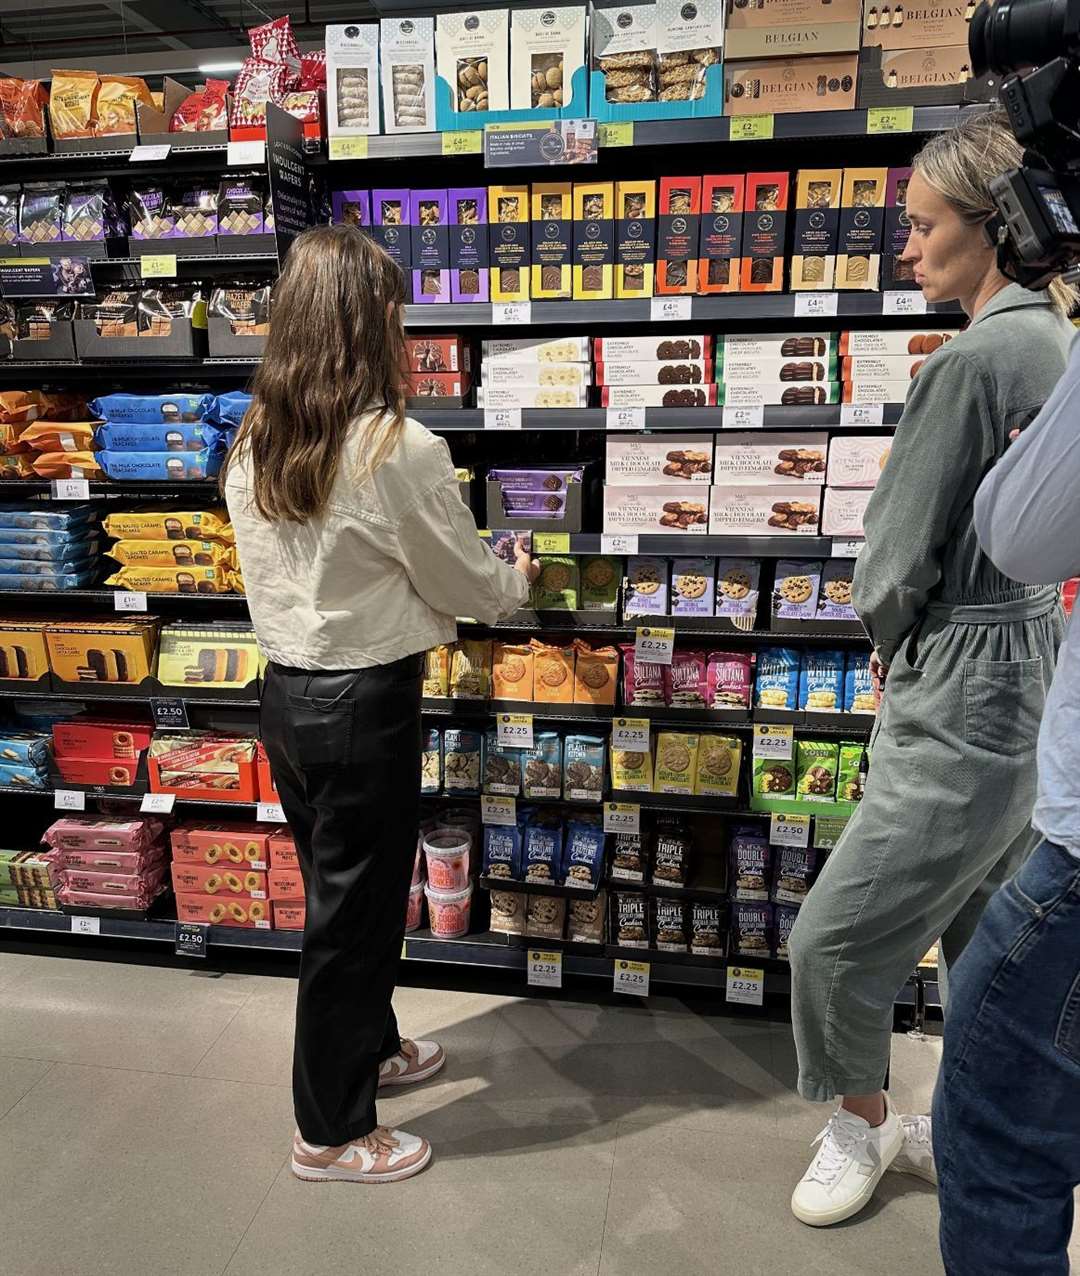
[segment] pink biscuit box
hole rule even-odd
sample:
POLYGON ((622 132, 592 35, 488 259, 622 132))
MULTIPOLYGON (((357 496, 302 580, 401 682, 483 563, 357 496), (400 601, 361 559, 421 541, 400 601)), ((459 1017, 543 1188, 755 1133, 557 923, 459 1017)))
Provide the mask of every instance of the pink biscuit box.
POLYGON ((303 930, 306 917, 306 908, 303 903, 292 901, 274 901, 273 906, 273 912, 274 928, 278 930, 303 930))
POLYGON ((850 489, 826 488, 822 531, 824 535, 842 537, 860 537, 864 535, 863 520, 867 506, 873 494, 872 489, 850 489))
POLYGON ((63 873, 63 887, 76 891, 92 892, 104 895, 122 895, 155 894, 164 877, 165 865, 160 861, 151 871, 134 875, 91 872, 68 868, 63 873))
POLYGON ((160 883, 151 892, 140 888, 137 892, 116 894, 81 891, 61 885, 57 893, 60 902, 67 906, 101 909, 122 909, 145 910, 162 890, 160 883))
POLYGON ((174 889, 177 894, 193 894, 202 892, 209 896, 240 897, 246 896, 253 899, 267 899, 267 874, 241 866, 220 865, 208 866, 174 862, 171 872, 174 889))
POLYGON ((269 857, 269 864, 272 869, 299 868, 299 858, 292 835, 284 831, 271 834, 268 840, 269 857))
POLYGON ((96 851, 66 850, 58 852, 66 869, 78 869, 90 872, 135 875, 141 874, 154 867, 165 858, 166 848, 160 843, 140 851, 96 851))
POLYGON ((269 827, 255 824, 193 822, 176 826, 170 836, 174 860, 180 863, 222 867, 233 866, 236 871, 253 869, 263 871, 269 866, 268 849, 272 833, 269 827))
POLYGON ((206 895, 187 895, 177 894, 176 899, 177 920, 247 928, 270 929, 270 903, 259 900, 249 900, 243 897, 217 898, 206 895))
POLYGON ((828 482, 831 487, 844 488, 872 488, 876 486, 890 453, 893 441, 891 436, 836 436, 829 443, 828 464, 828 482))
POLYGON ((304 901, 305 895, 303 882, 299 869, 272 869, 269 874, 269 890, 270 898, 274 900, 283 900, 304 901))
POLYGON ((147 816, 129 820, 97 819, 89 817, 65 817, 54 822, 44 834, 44 840, 54 849, 138 851, 157 841, 164 828, 162 821, 147 816))

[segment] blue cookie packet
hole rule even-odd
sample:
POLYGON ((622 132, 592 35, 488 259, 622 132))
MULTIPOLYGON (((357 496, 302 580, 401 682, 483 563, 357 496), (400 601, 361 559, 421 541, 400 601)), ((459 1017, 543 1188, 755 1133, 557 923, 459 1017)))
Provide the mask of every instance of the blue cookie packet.
POLYGON ((872 678, 868 656, 852 652, 847 655, 844 683, 844 712, 875 714, 877 709, 872 678))
POLYGON ((809 650, 803 652, 800 675, 799 708, 816 712, 841 712, 844 700, 845 652, 837 650, 809 650))
POLYGON ((758 708, 793 710, 797 709, 799 688, 800 653, 796 649, 784 647, 765 647, 758 653, 755 681, 755 703, 758 708))
POLYGON ((108 423, 98 427, 95 433, 95 442, 100 449, 110 451, 157 452, 198 451, 210 445, 211 440, 206 436, 206 427, 203 422, 151 425, 108 423))
POLYGON ((482 872, 485 876, 510 880, 520 880, 522 876, 522 830, 517 824, 510 826, 484 825, 484 844, 482 872))
POLYGON ((556 883, 561 862, 562 842, 562 829, 560 824, 548 824, 537 821, 529 824, 525 830, 523 859, 524 877, 526 881, 552 885, 556 883))
POLYGON ((602 828, 596 824, 573 820, 568 826, 562 861, 562 877, 564 885, 590 890, 598 886, 603 873, 605 845, 605 835, 602 828))
POLYGON ((203 392, 176 392, 168 394, 146 395, 119 393, 99 397, 88 405, 95 417, 110 423, 139 424, 165 424, 201 421, 214 402, 214 396, 203 392))

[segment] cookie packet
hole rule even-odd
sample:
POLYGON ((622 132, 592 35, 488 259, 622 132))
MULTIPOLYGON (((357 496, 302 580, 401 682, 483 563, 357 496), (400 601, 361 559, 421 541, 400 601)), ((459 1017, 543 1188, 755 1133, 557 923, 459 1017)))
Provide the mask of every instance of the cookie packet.
POLYGON ((623 704, 628 707, 637 706, 659 706, 665 704, 665 685, 664 666, 648 662, 637 661, 633 644, 619 644, 623 662, 623 704))
POLYGON ((443 735, 443 754, 444 784, 446 792, 479 795, 480 791, 482 742, 480 732, 456 728, 447 728, 443 735))
POLYGON ((737 738, 703 733, 700 738, 697 768, 694 793, 705 796, 733 797, 737 795, 742 753, 742 742, 737 738))
POLYGON ((777 960, 789 961, 789 939, 798 917, 798 909, 794 906, 778 905, 774 908, 775 928, 775 956, 777 960))
POLYGON ((692 844, 685 825, 676 816, 658 819, 654 835, 652 862, 652 884, 672 887, 685 887, 689 876, 689 866, 692 844))
POLYGON ((787 846, 777 848, 774 873, 772 883, 771 898, 774 903, 799 907, 808 894, 818 867, 819 852, 811 847, 801 848, 787 846))
POLYGON ((483 640, 461 640, 452 648, 450 670, 450 697, 456 699, 489 699, 491 691, 492 642, 483 640))
POLYGON ((482 872, 486 877, 520 881, 523 875, 522 842, 522 831, 519 825, 506 826, 484 825, 482 872))
POLYGON ((428 794, 438 793, 442 786, 441 763, 441 737, 438 729, 426 729, 423 734, 422 751, 421 792, 428 794))
POLYGON ((534 697, 534 649, 528 644, 515 645, 496 642, 493 649, 492 690, 493 698, 521 701, 531 701, 534 697))
POLYGON ((653 792, 653 759, 651 751, 639 751, 619 749, 612 746, 611 755, 612 777, 612 790, 619 792, 653 792))
POLYGON ((750 709, 753 659, 751 653, 713 651, 708 653, 708 660, 706 672, 706 705, 712 709, 750 709))
POLYGON ((687 905, 681 900, 663 897, 658 897, 652 900, 652 918, 654 945, 659 951, 686 953, 688 949, 687 905))
POLYGON ((695 902, 690 905, 689 930, 689 949, 692 954, 696 955, 722 957, 723 953, 723 910, 720 904, 708 902, 695 902))
POLYGON ((519 892, 490 890, 490 931, 512 935, 525 935, 525 910, 527 902, 527 896, 519 892))
POLYGON ((595 898, 571 899, 567 911, 566 938, 571 942, 600 944, 604 940, 604 920, 607 906, 606 893, 601 890, 595 898))
POLYGON ((624 611, 626 615, 669 615, 669 566, 666 559, 651 557, 630 557, 627 561, 626 586, 624 598, 624 611))
POLYGON ((754 757, 753 762, 753 796, 771 799, 795 799, 795 761, 777 761, 766 758, 754 757))
POLYGON ((876 714, 877 708, 874 692, 873 679, 870 669, 869 657, 855 652, 848 652, 845 665, 843 707, 845 712, 856 713, 876 714))
POLYGON ((837 743, 832 741, 798 740, 797 745, 797 793, 800 800, 832 803, 835 799, 839 758, 837 743))
POLYGON ((534 744, 532 749, 522 751, 523 780, 525 799, 558 798, 562 796, 561 739, 556 732, 540 732, 534 734, 534 744))
POLYGON ((612 921, 613 941, 617 946, 629 948, 649 948, 649 934, 647 914, 647 900, 645 895, 637 892, 617 892, 612 895, 612 921))
POLYGON ((425 654, 422 688, 422 695, 426 698, 443 698, 449 696, 449 685, 451 649, 450 645, 441 645, 428 650, 425 654))
POLYGON ((777 563, 772 598, 772 614, 774 618, 788 620, 810 620, 816 616, 822 572, 822 562, 781 560, 777 563))
POLYGON ((599 737, 583 735, 571 735, 566 737, 564 747, 564 797, 569 800, 601 801, 603 797, 606 741, 599 737))
POLYGON ((621 561, 615 558, 603 556, 582 558, 581 562, 579 602, 581 610, 592 611, 611 611, 616 608, 621 577, 621 561))
POLYGON ((833 559, 826 562, 822 571, 816 614, 816 620, 858 621, 858 616, 852 601, 852 587, 854 567, 853 561, 848 559, 833 559))
POLYGON ((757 615, 759 593, 760 561, 751 559, 718 559, 716 566, 716 615, 728 617, 735 621, 742 619, 748 622, 747 627, 751 627, 757 615))
POLYGON ((576 652, 573 644, 562 646, 543 642, 534 638, 529 641, 533 654, 533 700, 542 703, 572 703, 574 698, 574 679, 576 652))
POLYGON ((730 894, 733 901, 748 902, 768 900, 771 874, 771 848, 767 837, 754 828, 740 827, 735 830, 732 836, 729 851, 731 886, 730 894))
POLYGON ((484 740, 483 771, 483 791, 488 794, 508 796, 521 796, 521 750, 498 744, 497 729, 493 728, 486 733, 484 740))
POLYGON ((643 840, 640 833, 621 833, 616 835, 613 850, 610 874, 611 879, 639 882, 645 881, 646 859, 643 840))
POLYGON ((839 758, 837 780, 837 801, 857 802, 862 800, 869 766, 869 751, 863 743, 841 742, 839 746, 839 758))
POLYGON ((734 902, 732 906, 731 919, 729 957, 742 957, 750 959, 766 959, 770 957, 774 926, 773 908, 767 903, 756 903, 734 902))
POLYGON ((557 823, 551 824, 534 821, 525 827, 523 858, 524 881, 553 885, 557 882, 562 860, 562 826, 557 823))
POLYGON ((519 530, 492 528, 487 543, 493 554, 502 561, 513 567, 517 560, 518 550, 531 554, 532 542, 532 529, 519 530))
POLYGON ((573 702, 579 704, 614 705, 618 678, 618 651, 613 647, 594 648, 578 638, 573 645, 576 651, 573 702))
POLYGON ((809 649, 804 651, 801 658, 799 708, 815 712, 840 712, 843 706, 844 690, 845 655, 843 651, 817 650, 809 649))
POLYGON ((613 10, 595 10, 592 16, 592 68, 603 75, 605 101, 614 105, 657 101, 656 7, 651 4, 636 4, 613 10))
POLYGON ((577 610, 579 581, 577 559, 571 556, 542 556, 539 560, 541 566, 539 575, 533 587, 533 606, 538 610, 562 609, 577 610))
POLYGON ((782 647, 765 647, 758 652, 755 685, 755 706, 764 709, 784 709, 795 710, 798 705, 800 654, 797 649, 782 647))
POLYGON ((654 784, 656 793, 687 795, 693 795, 700 742, 698 734, 662 732, 657 737, 654 784))
POLYGON ((562 898, 553 898, 545 895, 531 894, 527 897, 525 934, 529 937, 553 939, 561 939, 563 935, 568 901, 562 898))
POLYGON ((681 558, 674 563, 671 580, 671 614, 682 616, 713 616, 715 612, 716 586, 716 560, 709 558, 681 558))
POLYGON ((665 703, 676 708, 704 708, 707 703, 707 657, 704 651, 679 650, 674 653, 671 665, 661 667, 665 693, 665 703))
POLYGON ((569 887, 591 890, 602 881, 604 866, 605 836, 602 828, 596 824, 575 820, 568 823, 562 859, 562 884, 569 887))

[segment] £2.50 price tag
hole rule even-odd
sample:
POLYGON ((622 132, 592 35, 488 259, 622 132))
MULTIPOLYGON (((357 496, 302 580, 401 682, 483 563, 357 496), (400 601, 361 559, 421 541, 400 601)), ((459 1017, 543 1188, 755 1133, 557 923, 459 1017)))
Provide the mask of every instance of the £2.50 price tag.
POLYGON ((608 802, 604 806, 604 831, 610 833, 640 833, 640 806, 636 804, 608 802))
POLYGON ((562 988, 562 952, 531 949, 528 951, 527 982, 530 986, 562 988))
POLYGON ((770 822, 770 841, 771 845, 804 848, 808 846, 810 837, 810 816, 806 815, 773 813, 770 822))
POLYGON ((675 634, 674 628, 652 627, 640 627, 636 630, 634 659, 639 662, 666 665, 672 665, 675 634))
POLYGON ((764 971, 760 969, 741 967, 728 967, 726 979, 726 1000, 731 1003, 758 1006, 763 1006, 764 982, 764 971))
POLYGON ((649 993, 650 963, 619 959, 614 962, 614 977, 613 988, 614 992, 646 997, 649 993))
POLYGON ((516 809, 516 800, 512 797, 502 797, 483 795, 481 801, 482 822, 486 824, 508 826, 513 826, 517 824, 516 809))
POLYGON ((207 954, 207 937, 210 925, 203 923, 182 922, 177 921, 174 937, 174 950, 176 955, 205 958, 207 954))
POLYGON ((534 741, 533 726, 533 718, 531 714, 515 713, 500 713, 497 718, 497 744, 501 747, 532 749, 534 741))
POLYGON ((650 724, 648 719, 624 718, 613 719, 612 738, 612 748, 636 752, 647 752, 649 748, 650 724))
POLYGON ((767 724, 755 724, 753 748, 753 756, 778 760, 792 760, 794 751, 794 726, 767 724))

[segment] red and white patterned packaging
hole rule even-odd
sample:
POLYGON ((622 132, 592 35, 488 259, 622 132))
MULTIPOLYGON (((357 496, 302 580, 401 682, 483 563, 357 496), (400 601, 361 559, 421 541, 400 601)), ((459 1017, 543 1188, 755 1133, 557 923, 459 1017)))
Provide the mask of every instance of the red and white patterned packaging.
POLYGON ((289 16, 285 15, 259 26, 248 30, 249 42, 254 56, 271 62, 288 64, 293 67, 299 66, 301 60, 297 44, 293 35, 289 16))

